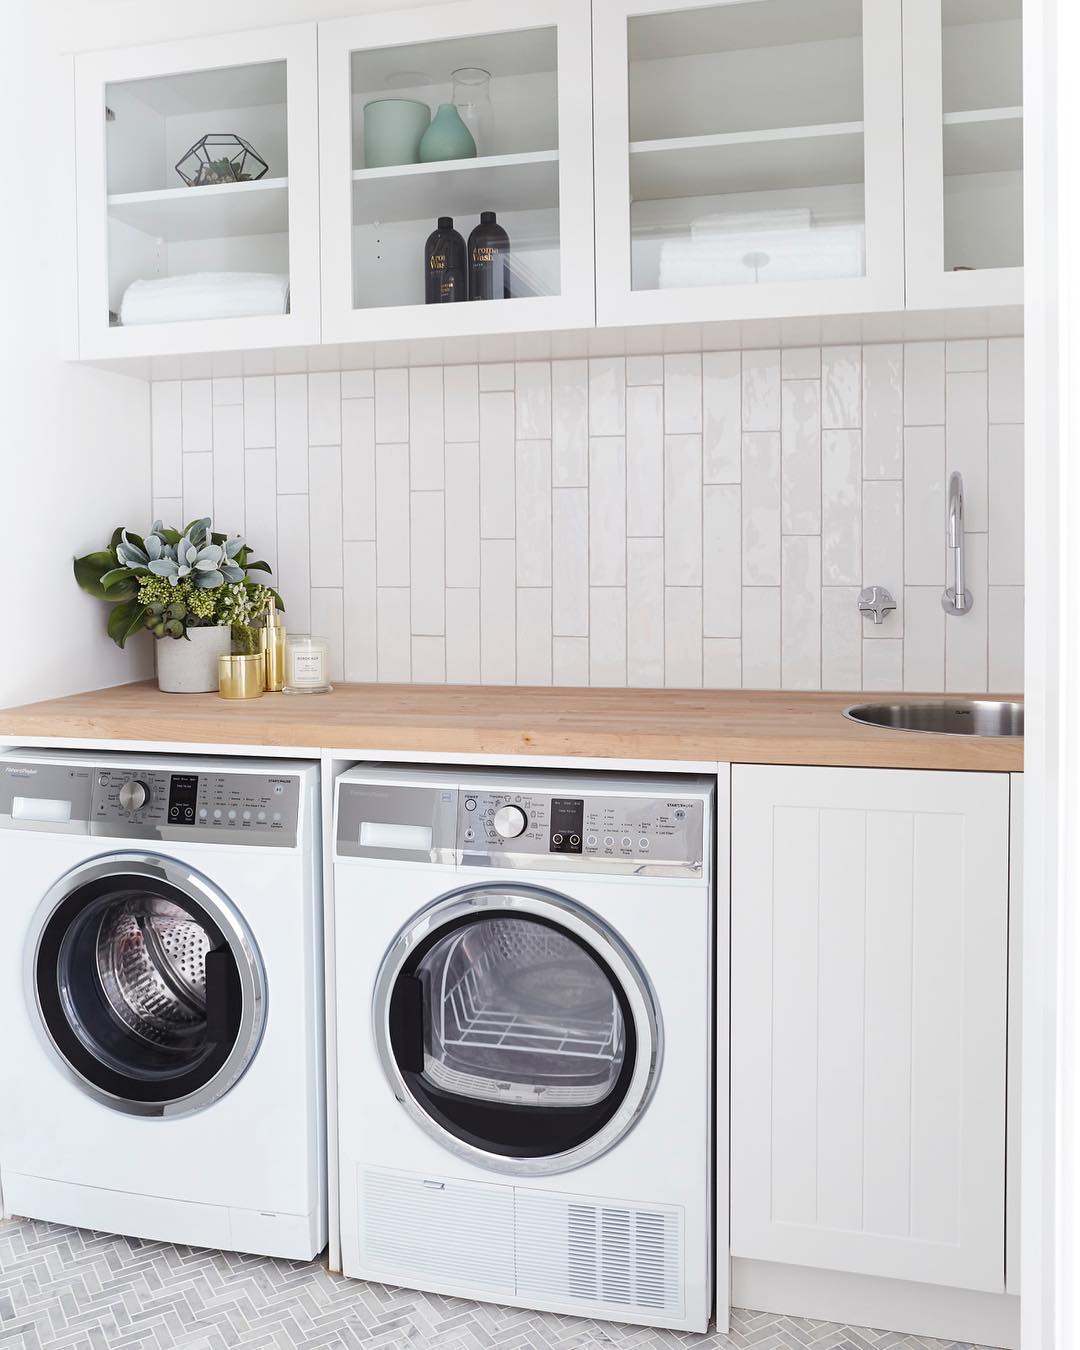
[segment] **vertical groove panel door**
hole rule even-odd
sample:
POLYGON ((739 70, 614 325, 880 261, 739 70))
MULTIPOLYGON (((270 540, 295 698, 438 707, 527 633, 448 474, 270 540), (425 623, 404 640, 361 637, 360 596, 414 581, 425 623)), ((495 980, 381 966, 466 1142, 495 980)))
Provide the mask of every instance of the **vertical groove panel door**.
POLYGON ((901 34, 900 0, 610 0, 594 0, 593 19, 598 323, 612 325, 807 315, 900 309, 904 304, 901 34))
POLYGON ((324 337, 328 342, 439 338, 590 326, 594 323, 591 36, 589 6, 581 0, 462 0, 456 3, 329 21, 319 25, 320 110, 324 337), (481 225, 464 272, 462 247, 481 225), (417 137, 430 118, 430 131, 417 137))
POLYGON ((732 786, 732 1253, 737 1256, 977 1290, 1004 1292, 1009 806, 1008 775, 918 771, 736 766, 732 786))
POLYGON ((904 0, 904 122, 907 306, 913 308, 1023 304, 1023 132, 1021 0, 904 0))

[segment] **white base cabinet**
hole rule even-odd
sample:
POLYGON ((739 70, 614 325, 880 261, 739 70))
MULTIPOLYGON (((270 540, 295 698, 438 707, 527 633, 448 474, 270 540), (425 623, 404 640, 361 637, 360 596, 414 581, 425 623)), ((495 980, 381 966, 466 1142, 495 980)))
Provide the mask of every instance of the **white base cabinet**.
POLYGON ((1005 1292, 1006 1088, 1010 779, 1003 774, 738 765, 732 769, 731 992, 731 1254, 736 1257, 981 1291, 1005 1292))

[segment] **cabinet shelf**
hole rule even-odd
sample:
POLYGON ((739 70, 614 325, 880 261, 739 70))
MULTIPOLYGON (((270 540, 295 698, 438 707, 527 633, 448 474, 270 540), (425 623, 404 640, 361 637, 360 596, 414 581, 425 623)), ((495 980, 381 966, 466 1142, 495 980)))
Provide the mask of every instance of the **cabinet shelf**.
POLYGON ((288 230, 288 178, 281 177, 248 182, 219 184, 110 195, 107 200, 109 217, 169 243, 194 240, 283 233, 288 230))
POLYGON ((943 139, 944 171, 947 176, 1020 170, 1022 166, 1022 147, 1023 133, 1022 110, 1019 106, 943 114, 943 139))
POLYGON ((390 222, 446 215, 477 215, 481 209, 506 212, 555 207, 558 200, 558 150, 547 150, 485 157, 357 170, 353 172, 353 221, 390 222))
POLYGON ((861 182, 864 178, 863 125, 862 121, 634 142, 629 145, 632 194, 635 201, 653 200, 861 182))

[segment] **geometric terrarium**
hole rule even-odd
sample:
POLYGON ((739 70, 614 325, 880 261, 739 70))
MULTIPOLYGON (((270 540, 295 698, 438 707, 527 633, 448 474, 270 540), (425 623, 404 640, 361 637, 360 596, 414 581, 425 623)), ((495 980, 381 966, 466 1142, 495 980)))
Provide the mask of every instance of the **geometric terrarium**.
POLYGON ((212 133, 204 136, 190 148, 174 167, 188 187, 257 180, 266 174, 269 166, 248 142, 240 136, 229 133, 212 133))

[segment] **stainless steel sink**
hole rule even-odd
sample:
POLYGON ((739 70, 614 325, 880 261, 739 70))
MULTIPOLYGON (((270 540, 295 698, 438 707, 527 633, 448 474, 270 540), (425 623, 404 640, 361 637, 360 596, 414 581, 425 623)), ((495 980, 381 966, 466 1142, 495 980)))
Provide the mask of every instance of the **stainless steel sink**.
POLYGON ((1024 704, 1014 701, 949 699, 855 705, 844 710, 843 715, 851 720, 872 726, 926 733, 983 736, 1024 736, 1024 704))

